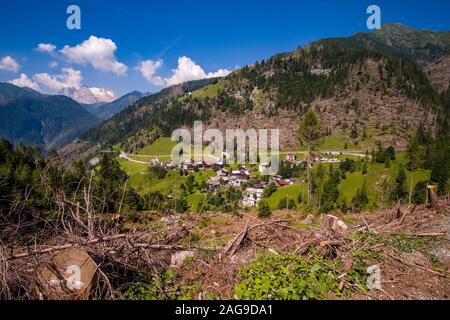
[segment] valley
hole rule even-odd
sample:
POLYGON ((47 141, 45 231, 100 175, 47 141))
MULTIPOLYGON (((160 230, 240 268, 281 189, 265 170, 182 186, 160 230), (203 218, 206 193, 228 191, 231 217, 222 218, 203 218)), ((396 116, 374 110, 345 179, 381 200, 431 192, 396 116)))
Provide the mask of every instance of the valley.
MULTIPOLYGON (((264 300, 342 300, 449 299, 450 259, 450 142, 449 32, 419 30, 395 23, 369 33, 358 33, 349 37, 316 40, 287 53, 281 53, 217 76, 193 65, 203 77, 172 83, 182 68, 172 70, 172 79, 154 76, 163 61, 141 61, 136 69, 147 67, 145 80, 168 85, 154 93, 131 92, 111 102, 114 91, 86 86, 79 92, 61 92, 92 103, 92 88, 107 96, 109 102, 82 104, 66 96, 48 95, 7 83, 0 83, 0 299, 49 299, 210 300, 221 299, 264 300), (178 142, 170 139, 175 130, 182 129, 193 136, 195 121, 202 121, 202 133, 211 128, 225 136, 228 129, 278 129, 280 149, 245 146, 250 138, 245 136, 242 150, 235 145, 213 156, 198 159, 193 146, 191 156, 178 164, 171 154, 178 142), (74 261, 90 277, 77 288, 67 278, 69 261, 74 261), (269 172, 274 159, 280 160, 276 172, 269 172), (257 152, 257 162, 250 162, 252 152, 257 152), (245 163, 235 163, 240 155, 245 163)), ((210 144, 204 140, 197 150, 205 151, 210 144)), ((184 56, 178 61, 195 63, 184 56)))

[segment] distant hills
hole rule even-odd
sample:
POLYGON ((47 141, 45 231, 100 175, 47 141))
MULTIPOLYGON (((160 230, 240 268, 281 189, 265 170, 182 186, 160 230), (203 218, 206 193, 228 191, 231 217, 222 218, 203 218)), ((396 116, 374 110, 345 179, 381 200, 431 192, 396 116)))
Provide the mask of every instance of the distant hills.
POLYGON ((69 97, 63 96, 59 96, 45 95, 28 88, 22 88, 6 83, 0 83, 0 136, 5 137, 14 143, 21 143, 38 146, 46 150, 56 149, 73 140, 86 130, 100 124, 100 119, 87 111, 78 103, 69 97))
POLYGON ((127 94, 109 103, 82 104, 65 95, 45 95, 29 88, 23 88, 7 83, 0 83, 0 137, 5 137, 14 143, 21 143, 38 146, 44 150, 57 149, 79 137, 85 131, 100 124, 104 120, 109 118, 135 102, 147 94, 136 91, 127 94))

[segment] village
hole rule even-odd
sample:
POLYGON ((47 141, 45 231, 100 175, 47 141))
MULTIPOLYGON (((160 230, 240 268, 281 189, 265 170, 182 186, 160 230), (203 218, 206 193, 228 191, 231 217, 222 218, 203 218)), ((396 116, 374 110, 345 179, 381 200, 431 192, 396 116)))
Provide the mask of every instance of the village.
MULTIPOLYGON (((182 170, 186 172, 196 172, 202 170, 213 170, 216 174, 207 180, 204 192, 211 193, 222 188, 238 188, 242 189, 242 198, 239 204, 245 208, 255 207, 262 198, 265 190, 272 182, 277 188, 298 183, 306 183, 306 181, 293 176, 283 178, 280 174, 271 175, 267 175, 271 163, 264 162, 250 166, 242 165, 238 167, 227 164, 228 153, 224 152, 222 162, 215 159, 212 161, 195 161, 192 159, 185 160, 182 164, 177 164, 172 161, 159 161, 158 157, 150 161, 150 166, 155 167, 161 167, 167 171, 182 170)), ((313 169, 314 164, 321 163, 340 163, 339 159, 326 157, 319 154, 313 156, 308 160, 299 160, 296 154, 287 154, 283 162, 284 165, 292 167, 297 166, 304 169, 308 166, 313 169)), ((126 154, 121 153, 120 157, 127 158, 126 154)))

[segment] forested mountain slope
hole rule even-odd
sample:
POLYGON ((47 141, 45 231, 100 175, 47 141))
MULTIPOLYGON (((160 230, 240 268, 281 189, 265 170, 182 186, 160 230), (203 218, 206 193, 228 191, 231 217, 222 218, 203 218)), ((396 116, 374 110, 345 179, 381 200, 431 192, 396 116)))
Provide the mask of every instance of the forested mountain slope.
POLYGON ((448 33, 438 33, 410 29, 400 24, 386 25, 382 30, 368 34, 358 34, 349 38, 326 39, 318 41, 289 53, 281 54, 242 68, 222 79, 193 82, 165 89, 159 93, 140 100, 98 127, 84 134, 82 138, 90 145, 110 146, 121 142, 124 149, 132 152, 150 143, 158 136, 169 136, 173 129, 186 125, 191 127, 194 120, 203 120, 206 126, 222 129, 239 127, 246 128, 279 128, 281 132, 281 149, 292 150, 298 147, 297 133, 299 120, 310 108, 319 114, 326 128, 326 135, 330 136, 336 134, 351 135, 355 143, 368 132, 372 132, 375 141, 401 149, 405 147, 406 141, 413 131, 422 123, 433 133, 446 136, 449 132, 450 90, 434 86, 427 68, 431 63, 438 63, 448 51, 448 33))
POLYGON ((80 133, 98 124, 101 121, 96 117, 88 112, 78 103, 72 99, 64 96, 59 96, 43 95, 38 92, 28 88, 22 88, 6 83, 0 83, 0 136, 8 139, 14 143, 21 143, 38 146, 45 150, 49 150, 53 148, 58 148, 77 138, 80 133))

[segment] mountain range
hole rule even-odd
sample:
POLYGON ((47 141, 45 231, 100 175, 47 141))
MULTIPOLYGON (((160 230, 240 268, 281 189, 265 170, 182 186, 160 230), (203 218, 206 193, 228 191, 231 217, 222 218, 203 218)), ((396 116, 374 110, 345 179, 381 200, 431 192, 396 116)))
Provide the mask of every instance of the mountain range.
MULTIPOLYGON (((438 32, 412 29, 401 24, 387 24, 380 30, 369 33, 358 33, 348 38, 335 38, 319 40, 288 53, 283 53, 237 70, 226 77, 194 81, 170 87, 150 96, 134 91, 110 103, 80 104, 67 97, 42 95, 32 90, 0 86, 1 90, 10 94, 0 93, 0 110, 3 123, 0 133, 15 141, 27 142, 48 148, 61 146, 77 137, 84 143, 66 145, 61 151, 69 159, 83 154, 92 154, 99 148, 120 144, 124 150, 133 152, 162 136, 170 136, 171 131, 182 126, 191 127, 194 120, 203 120, 206 127, 220 128, 280 128, 281 150, 291 150, 298 145, 297 134, 299 120, 310 108, 318 113, 327 129, 328 134, 346 135, 353 131, 360 135, 367 131, 373 132, 376 141, 402 149, 409 135, 420 124, 426 125, 434 134, 449 134, 450 94, 450 32, 438 32), (57 107, 60 113, 49 115, 47 109, 57 107)), ((80 93, 91 91, 84 88, 80 93)), ((65 94, 74 96, 73 91, 65 94)))
POLYGON ((78 137, 80 133, 99 124, 101 120, 84 109, 79 103, 68 97, 60 95, 45 95, 28 88, 22 88, 6 83, 0 83, 0 135, 15 143, 22 143, 37 146, 46 150, 56 149, 73 140, 78 137))
POLYGON ((449 59, 450 45, 449 38, 450 32, 437 32, 411 29, 401 24, 390 24, 384 26, 381 30, 366 34, 360 33, 348 38, 336 38, 319 40, 289 53, 284 53, 242 68, 223 78, 189 83, 190 88, 171 87, 141 100, 82 135, 84 151, 94 145, 108 146, 120 143, 122 148, 133 153, 160 136, 169 136, 173 129, 192 125, 193 120, 203 120, 204 126, 224 130, 228 128, 280 128, 281 150, 295 150, 298 145, 297 131, 301 116, 311 109, 318 113, 327 129, 328 134, 349 135, 352 130, 359 136, 372 131, 374 140, 385 145, 392 145, 399 149, 405 148, 407 139, 420 124, 426 125, 430 132, 448 135, 450 118, 449 59))
POLYGON ((99 124, 106 119, 130 105, 146 94, 135 91, 125 95, 109 103, 82 104, 65 95, 45 95, 27 87, 23 88, 7 83, 0 83, 0 136, 4 137, 16 144, 21 143, 37 146, 45 150, 57 149, 74 140, 87 130, 99 124))

